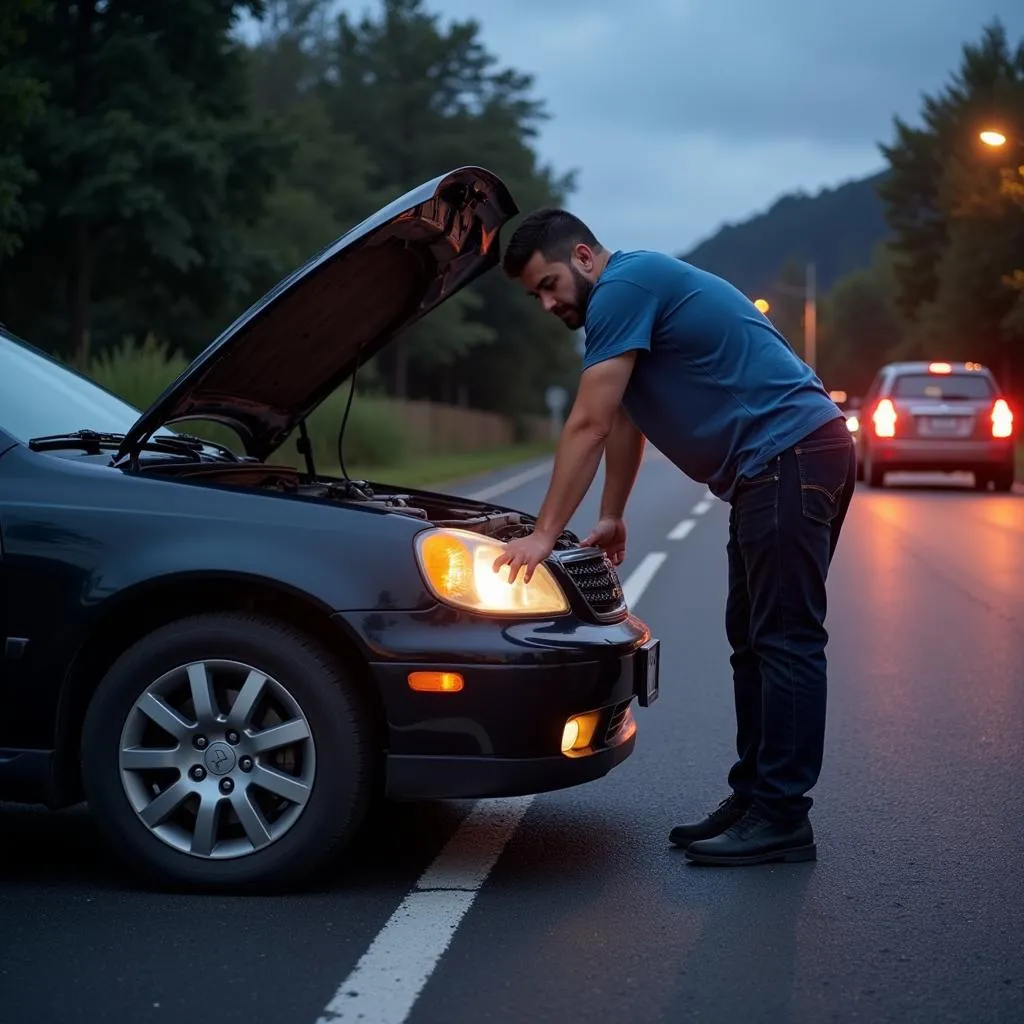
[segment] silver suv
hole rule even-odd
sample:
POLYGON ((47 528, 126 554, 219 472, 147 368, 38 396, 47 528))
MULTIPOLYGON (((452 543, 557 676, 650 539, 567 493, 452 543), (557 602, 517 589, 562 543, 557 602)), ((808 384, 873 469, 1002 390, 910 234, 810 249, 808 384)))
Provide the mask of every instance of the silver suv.
POLYGON ((991 481, 996 491, 1010 491, 1014 481, 1014 449, 1018 430, 1011 407, 991 371, 977 362, 894 362, 881 367, 862 403, 857 432, 858 476, 873 487, 882 486, 887 471, 973 472, 977 490, 987 490, 991 481))

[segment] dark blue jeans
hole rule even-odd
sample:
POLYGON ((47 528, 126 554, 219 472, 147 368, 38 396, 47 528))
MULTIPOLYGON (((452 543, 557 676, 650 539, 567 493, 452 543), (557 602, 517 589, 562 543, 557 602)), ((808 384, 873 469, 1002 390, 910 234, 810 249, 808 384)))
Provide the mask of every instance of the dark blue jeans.
POLYGON ((734 680, 738 758, 729 775, 729 783, 738 796, 751 798, 771 819, 783 822, 801 821, 813 804, 807 793, 816 784, 822 764, 826 713, 826 577, 855 486, 856 454, 845 421, 838 417, 771 461, 760 475, 742 480, 732 499, 728 548, 729 580, 726 621, 734 680))

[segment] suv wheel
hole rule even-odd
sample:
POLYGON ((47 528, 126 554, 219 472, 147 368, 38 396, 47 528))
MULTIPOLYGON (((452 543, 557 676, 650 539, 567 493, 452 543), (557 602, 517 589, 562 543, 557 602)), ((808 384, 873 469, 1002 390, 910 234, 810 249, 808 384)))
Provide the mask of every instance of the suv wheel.
POLYGON ((863 471, 863 477, 871 488, 879 488, 883 486, 885 473, 884 469, 876 465, 874 460, 869 451, 865 457, 865 461, 863 471))
POLYGON ((285 887, 322 866, 353 835, 365 813, 371 790, 372 749, 370 720, 357 690, 344 671, 320 646, 298 630, 270 619, 242 614, 209 614, 182 619, 154 631, 125 651, 103 678, 88 708, 82 735, 82 769, 85 792, 102 833, 127 862, 157 882, 224 891, 285 887))
POLYGON ((1009 466, 996 472, 993 476, 994 488, 997 492, 1001 492, 1005 493, 1011 491, 1013 487, 1015 474, 1013 466, 1009 466))

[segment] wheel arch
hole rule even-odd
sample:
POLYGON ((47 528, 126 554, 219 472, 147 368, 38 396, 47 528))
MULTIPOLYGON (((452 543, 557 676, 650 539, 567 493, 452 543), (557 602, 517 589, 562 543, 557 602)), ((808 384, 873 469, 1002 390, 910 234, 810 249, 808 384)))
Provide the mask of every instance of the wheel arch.
POLYGON ((105 674, 124 651, 153 630, 192 615, 237 612, 265 615, 294 627, 320 642, 327 652, 341 660, 365 700, 374 731, 374 741, 384 752, 388 728, 383 702, 364 655, 351 634, 339 628, 337 615, 332 621, 332 610, 311 596, 266 578, 232 574, 206 575, 181 574, 130 587, 105 607, 91 626, 88 635, 72 658, 58 701, 52 786, 54 806, 65 806, 83 799, 80 765, 82 726, 89 703, 105 674))

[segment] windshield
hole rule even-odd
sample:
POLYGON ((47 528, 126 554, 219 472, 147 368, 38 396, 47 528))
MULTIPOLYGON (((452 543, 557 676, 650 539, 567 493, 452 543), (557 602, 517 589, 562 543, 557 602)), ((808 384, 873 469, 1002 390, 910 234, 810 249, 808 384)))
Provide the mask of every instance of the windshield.
POLYGON ((126 433, 138 418, 141 412, 87 379, 0 331, 0 426, 23 443, 40 436, 68 433, 84 429, 107 433, 126 433))
POLYGON ((989 379, 985 376, 974 373, 944 374, 911 374, 899 376, 894 383, 893 392, 894 397, 946 400, 983 400, 992 397, 993 393, 989 379))

